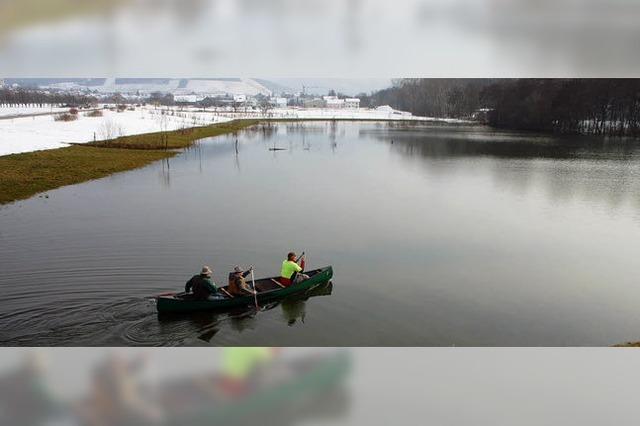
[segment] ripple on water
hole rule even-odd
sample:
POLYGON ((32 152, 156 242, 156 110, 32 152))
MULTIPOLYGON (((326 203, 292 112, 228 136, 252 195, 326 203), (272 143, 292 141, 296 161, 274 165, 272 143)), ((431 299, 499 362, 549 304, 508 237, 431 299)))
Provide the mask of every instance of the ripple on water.
POLYGON ((114 302, 100 303, 90 297, 86 301, 78 303, 67 303, 60 305, 45 304, 20 311, 14 311, 8 316, 2 319, 4 325, 0 340, 0 344, 8 344, 38 346, 59 345, 113 345, 126 344, 126 339, 122 339, 118 330, 130 324, 138 322, 150 317, 154 317, 155 308, 152 301, 138 297, 118 300, 114 302))

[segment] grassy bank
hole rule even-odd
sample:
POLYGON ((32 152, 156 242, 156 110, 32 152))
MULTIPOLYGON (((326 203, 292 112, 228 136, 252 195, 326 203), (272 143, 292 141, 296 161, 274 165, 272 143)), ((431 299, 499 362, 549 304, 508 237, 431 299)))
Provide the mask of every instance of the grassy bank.
POLYGON ((0 205, 17 200, 28 198, 38 193, 60 187, 103 177, 116 173, 144 166, 154 161, 176 155, 172 151, 116 149, 107 149, 92 147, 72 146, 70 147, 4 156, 0 157, 0 205))
POLYGON ((106 141, 100 141, 82 145, 106 148, 118 148, 142 150, 177 149, 188 147, 195 141, 199 139, 216 136, 223 134, 235 132, 260 122, 259 120, 236 120, 225 123, 222 123, 210 126, 190 128, 167 132, 159 132, 136 135, 125 136, 106 141))
POLYGON ((63 148, 0 156, 0 204, 28 198, 36 194, 63 186, 79 183, 107 176, 111 174, 141 167, 155 161, 173 156, 177 152, 164 150, 188 147, 199 139, 237 131, 257 123, 257 120, 238 120, 232 122, 210 126, 161 133, 152 133, 122 137, 109 141, 78 145, 63 148))

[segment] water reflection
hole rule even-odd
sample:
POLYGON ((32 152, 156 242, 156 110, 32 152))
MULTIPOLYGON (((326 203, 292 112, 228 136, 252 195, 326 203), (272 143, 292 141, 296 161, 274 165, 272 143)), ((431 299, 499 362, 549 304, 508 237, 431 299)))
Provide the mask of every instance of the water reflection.
MULTIPOLYGON (((523 132, 496 132, 485 127, 467 126, 424 126, 406 125, 392 126, 393 132, 364 130, 362 134, 373 136, 377 139, 389 143, 391 152, 399 154, 414 162, 417 156, 427 159, 428 173, 439 175, 449 174, 457 163, 436 161, 469 158, 510 160, 508 168, 503 161, 495 161, 489 164, 494 184, 517 194, 543 189, 551 201, 569 203, 577 197, 592 201, 605 201, 613 209, 621 208, 629 201, 640 210, 640 183, 637 178, 640 147, 637 141, 630 138, 616 138, 573 136, 552 136, 523 132)), ((469 166, 466 162, 458 165, 469 166)))
POLYGON ((234 162, 237 172, 241 173, 240 161, 240 157, 238 152, 237 151, 234 157, 234 162))
POLYGON ((160 161, 142 169, 48 192, 49 198, 32 198, 0 209, 0 283, 5 303, 0 304, 0 343, 7 345, 392 345, 604 345, 635 340, 640 324, 640 289, 635 283, 640 236, 640 159, 636 148, 627 141, 551 137, 547 135, 500 132, 473 126, 436 126, 327 121, 259 125, 237 134, 207 139, 164 164, 160 161), (210 313, 160 322, 151 295, 176 290, 205 263, 214 267, 215 282, 225 282, 234 264, 252 264, 265 276, 276 276, 287 250, 305 248, 314 267, 333 265, 337 285, 331 297, 281 303, 258 312, 210 313), (50 297, 44 298, 33 282, 46 282, 50 297), (269 147, 288 148, 274 154, 269 147))
POLYGON ((160 173, 162 183, 166 188, 170 188, 171 184, 170 165, 170 160, 171 159, 167 158, 161 160, 161 175, 160 173))
POLYGON ((363 130, 362 134, 371 135, 379 139, 388 140, 393 136, 399 144, 394 149, 411 157, 420 156, 430 158, 447 158, 484 156, 511 159, 534 159, 539 158, 562 159, 597 159, 601 158, 631 161, 639 157, 640 149, 637 140, 629 138, 613 138, 578 136, 552 136, 523 132, 493 131, 486 127, 468 126, 423 126, 406 124, 388 126, 393 132, 363 130))
POLYGON ((209 343, 215 343, 214 339, 221 328, 227 325, 236 332, 241 333, 254 330, 259 326, 260 314, 280 308, 282 320, 289 326, 294 326, 297 322, 304 324, 306 312, 306 303, 312 298, 331 295, 333 290, 333 282, 329 281, 313 288, 301 294, 296 294, 281 300, 262 305, 258 310, 253 306, 232 309, 221 312, 200 312, 185 314, 158 314, 158 320, 164 330, 175 335, 176 330, 180 329, 184 338, 197 334, 199 340, 209 343))
POLYGON ((331 295, 333 290, 333 281, 328 282, 313 288, 306 293, 301 295, 295 295, 285 299, 279 303, 281 307, 283 316, 289 326, 295 325, 297 321, 299 321, 304 324, 306 312, 306 303, 311 297, 326 296, 331 295))

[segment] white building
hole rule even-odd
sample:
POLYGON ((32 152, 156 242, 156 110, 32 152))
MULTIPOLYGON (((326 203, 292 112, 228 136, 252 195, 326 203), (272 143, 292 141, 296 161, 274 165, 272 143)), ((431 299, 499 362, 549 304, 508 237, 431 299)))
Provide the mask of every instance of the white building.
POLYGON ((360 99, 356 98, 351 98, 341 99, 336 96, 323 96, 322 98, 324 101, 326 108, 335 109, 349 108, 352 109, 359 109, 360 99))
POLYGON ((234 95, 233 98, 234 102, 237 103, 245 103, 247 100, 247 96, 243 94, 239 95, 234 95))
POLYGON ((344 99, 344 106, 345 108, 358 109, 360 104, 360 99, 358 98, 348 98, 344 99))

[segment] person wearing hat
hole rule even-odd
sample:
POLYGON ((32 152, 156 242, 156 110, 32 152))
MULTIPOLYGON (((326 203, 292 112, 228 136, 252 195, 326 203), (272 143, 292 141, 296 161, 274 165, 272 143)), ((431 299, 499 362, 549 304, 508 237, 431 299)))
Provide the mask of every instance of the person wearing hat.
POLYGON ((194 297, 198 300, 202 300, 223 298, 224 296, 218 293, 217 286, 211 277, 213 272, 211 268, 207 266, 203 266, 201 273, 192 277, 185 285, 185 292, 189 293, 192 289, 194 297))
POLYGON ((250 266, 248 270, 244 271, 240 266, 236 265, 233 271, 229 273, 228 282, 228 292, 234 296, 240 296, 248 294, 253 294, 253 289, 246 283, 245 278, 253 271, 253 266, 250 266))

